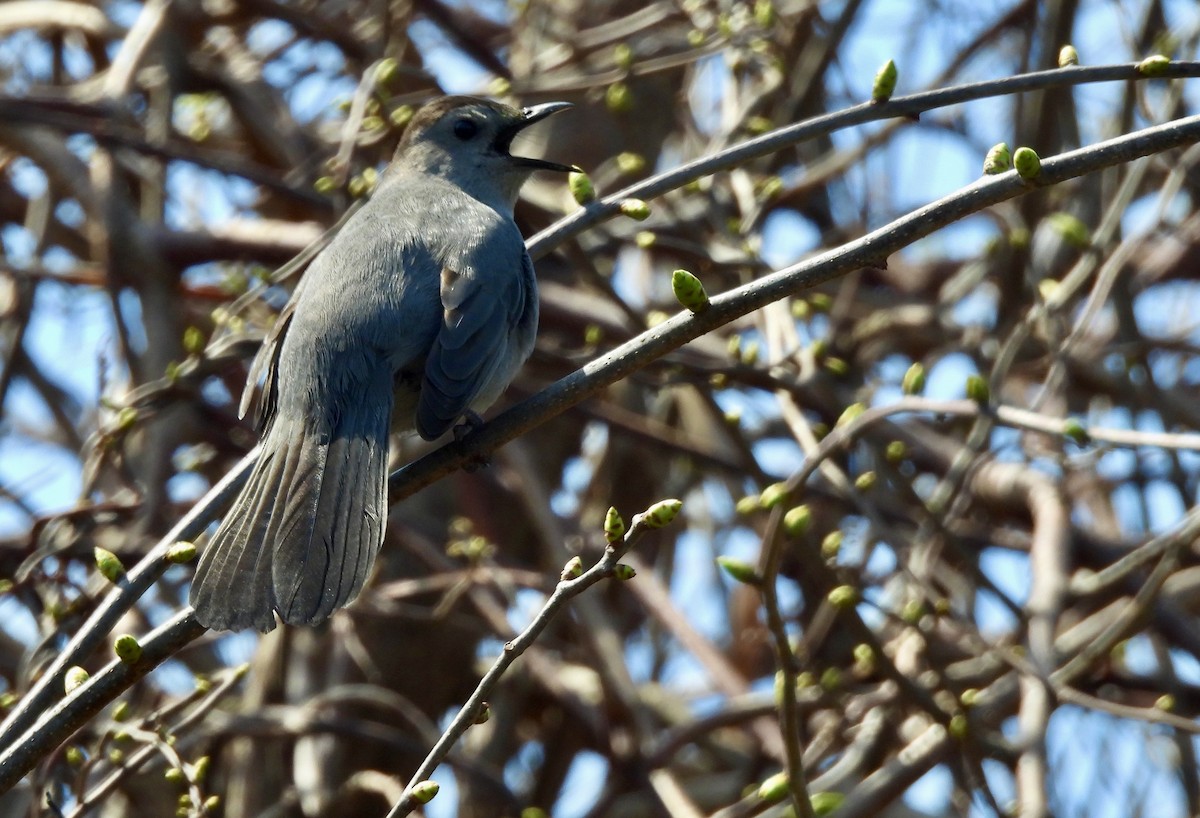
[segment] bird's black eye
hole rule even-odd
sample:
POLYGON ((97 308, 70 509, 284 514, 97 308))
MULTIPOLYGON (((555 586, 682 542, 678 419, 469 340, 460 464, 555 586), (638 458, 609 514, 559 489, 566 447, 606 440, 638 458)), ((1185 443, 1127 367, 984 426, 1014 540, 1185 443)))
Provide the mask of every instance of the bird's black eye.
POLYGON ((458 120, 454 124, 453 131, 456 137, 463 141, 467 141, 471 139, 478 133, 479 127, 472 119, 463 118, 458 120))

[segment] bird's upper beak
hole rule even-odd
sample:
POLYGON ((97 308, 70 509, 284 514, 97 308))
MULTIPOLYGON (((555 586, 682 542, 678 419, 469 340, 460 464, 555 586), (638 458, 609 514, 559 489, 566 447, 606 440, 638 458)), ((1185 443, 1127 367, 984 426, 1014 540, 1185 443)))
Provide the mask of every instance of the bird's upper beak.
MULTIPOLYGON (((574 107, 570 102, 550 102, 523 108, 521 118, 515 120, 502 132, 498 146, 503 152, 508 153, 513 139, 519 132, 553 114, 574 107)), ((520 165, 534 169, 549 170, 564 172, 572 172, 574 167, 547 160, 528 157, 511 157, 520 165)))

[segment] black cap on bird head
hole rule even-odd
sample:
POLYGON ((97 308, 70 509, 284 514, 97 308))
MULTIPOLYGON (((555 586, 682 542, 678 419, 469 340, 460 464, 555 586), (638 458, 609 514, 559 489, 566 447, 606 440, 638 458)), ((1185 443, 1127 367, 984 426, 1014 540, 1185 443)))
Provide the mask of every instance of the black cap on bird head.
POLYGON ((444 172, 447 161, 464 162, 474 158, 476 165, 488 164, 495 170, 514 170, 527 174, 536 170, 571 172, 574 167, 543 159, 511 155, 512 141, 521 131, 553 114, 574 106, 566 102, 550 102, 519 109, 487 99, 461 95, 441 97, 425 105, 414 114, 396 150, 395 162, 418 165, 435 172, 444 172))

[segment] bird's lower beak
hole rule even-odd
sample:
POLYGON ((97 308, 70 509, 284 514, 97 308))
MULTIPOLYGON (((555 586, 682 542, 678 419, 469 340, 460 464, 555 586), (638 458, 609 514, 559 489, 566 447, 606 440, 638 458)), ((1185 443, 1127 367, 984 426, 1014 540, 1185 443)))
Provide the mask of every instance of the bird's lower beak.
MULTIPOLYGON (((513 123, 507 136, 507 142, 511 143, 511 139, 518 133, 528 127, 556 113, 573 107, 573 103, 565 102, 550 102, 523 108, 522 117, 513 123)), ((574 167, 547 160, 527 157, 512 157, 522 165, 533 169, 550 170, 564 172, 572 172, 574 167)))

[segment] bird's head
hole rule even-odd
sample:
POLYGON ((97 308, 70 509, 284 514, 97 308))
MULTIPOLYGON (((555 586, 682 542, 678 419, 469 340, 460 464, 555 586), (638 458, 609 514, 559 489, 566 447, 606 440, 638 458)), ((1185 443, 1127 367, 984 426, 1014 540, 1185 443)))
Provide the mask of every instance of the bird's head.
POLYGON ((413 117, 396 151, 392 168, 430 173, 446 178, 480 199, 514 204, 520 187, 534 170, 570 172, 572 167, 547 160, 511 155, 511 145, 515 136, 526 128, 554 113, 571 107, 570 103, 554 102, 518 109, 489 100, 466 96, 446 96, 423 106, 413 117))

